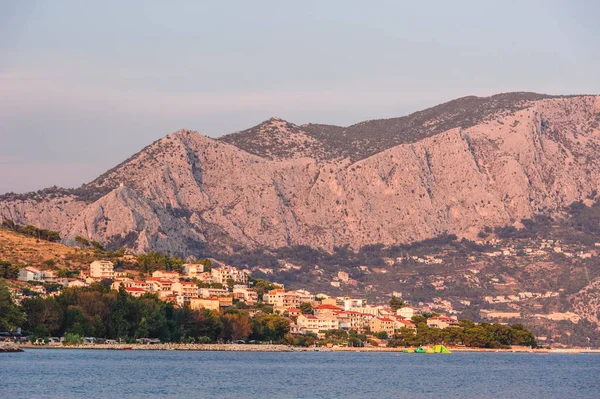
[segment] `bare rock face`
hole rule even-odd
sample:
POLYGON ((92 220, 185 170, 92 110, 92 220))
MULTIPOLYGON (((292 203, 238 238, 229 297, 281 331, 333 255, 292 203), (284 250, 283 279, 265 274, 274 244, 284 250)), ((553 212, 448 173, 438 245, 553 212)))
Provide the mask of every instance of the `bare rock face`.
POLYGON ((49 189, 30 195, 5 195, 0 198, 0 217, 60 231, 67 243, 78 234, 114 247, 125 246, 139 252, 152 249, 185 255, 198 255, 207 250, 231 251, 237 248, 277 247, 301 244, 328 249, 349 243, 354 248, 370 244, 397 244, 428 238, 445 232, 473 238, 485 226, 516 224, 539 213, 551 214, 574 201, 586 198, 599 188, 600 96, 551 97, 525 93, 511 93, 485 98, 467 97, 401 118, 366 122, 346 128, 322 125, 299 126, 274 118, 254 128, 214 140, 190 131, 179 131, 157 141, 92 182, 76 190, 49 189))

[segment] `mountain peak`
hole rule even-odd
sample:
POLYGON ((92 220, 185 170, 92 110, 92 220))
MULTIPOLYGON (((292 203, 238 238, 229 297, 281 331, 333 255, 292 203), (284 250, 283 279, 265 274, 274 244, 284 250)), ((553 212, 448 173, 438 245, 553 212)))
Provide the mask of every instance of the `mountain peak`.
POLYGON ((306 133, 301 127, 277 117, 272 117, 267 120, 249 129, 223 136, 217 140, 231 144, 247 152, 270 160, 281 159, 285 158, 289 159, 305 157, 320 158, 324 155, 324 150, 318 141, 306 133))

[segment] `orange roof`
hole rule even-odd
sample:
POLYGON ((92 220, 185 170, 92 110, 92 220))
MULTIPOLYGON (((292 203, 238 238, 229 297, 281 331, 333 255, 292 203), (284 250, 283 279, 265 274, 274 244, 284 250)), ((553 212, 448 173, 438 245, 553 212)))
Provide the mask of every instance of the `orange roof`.
POLYGON ((128 287, 124 289, 127 291, 134 292, 145 292, 145 290, 141 288, 132 287, 128 287))

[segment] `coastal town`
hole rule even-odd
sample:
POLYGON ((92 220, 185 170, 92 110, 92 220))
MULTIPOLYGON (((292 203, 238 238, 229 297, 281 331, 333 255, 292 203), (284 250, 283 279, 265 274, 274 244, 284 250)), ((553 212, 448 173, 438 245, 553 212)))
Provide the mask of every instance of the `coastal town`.
MULTIPOLYGON (((205 259, 198 263, 184 263, 179 270, 156 270, 146 276, 139 273, 135 275, 130 271, 115 270, 113 262, 106 260, 95 260, 76 277, 59 277, 55 271, 28 267, 22 268, 9 290, 16 303, 21 304, 33 298, 44 299, 56 297, 74 290, 87 290, 105 287, 107 291, 116 291, 132 298, 153 298, 176 308, 213 314, 234 314, 242 309, 251 319, 267 314, 276 315, 286 338, 280 336, 274 341, 303 346, 320 344, 330 347, 406 347, 429 343, 417 338, 420 328, 440 331, 431 344, 450 343, 462 346, 483 345, 454 337, 452 342, 445 341, 445 333, 467 327, 475 327, 476 323, 467 320, 461 323, 456 316, 425 312, 408 304, 392 293, 387 303, 371 304, 365 299, 346 296, 335 297, 321 293, 315 294, 303 289, 288 290, 281 284, 253 279, 249 270, 221 264, 213 259, 205 259), (51 293, 45 287, 52 287, 51 293)), ((77 342, 92 344, 118 341, 104 339, 100 337, 80 337, 77 342)), ((39 345, 63 342, 64 338, 35 337, 34 344, 39 345)), ((231 334, 231 343, 245 343, 251 333, 231 334)), ((161 343, 156 337, 137 336, 135 343, 161 343)), ((530 349, 536 345, 534 337, 529 332, 525 336, 530 349)), ((502 347, 501 343, 494 343, 492 347, 502 347)), ((502 345, 510 347, 510 339, 502 345)))
MULTIPOLYGON (((187 306, 193 310, 206 309, 217 311, 232 306, 234 302, 241 302, 248 306, 248 310, 251 315, 255 314, 260 310, 251 308, 259 302, 272 306, 273 313, 282 315, 290 318, 290 332, 297 334, 313 333, 318 334, 328 330, 351 329, 359 332, 370 331, 376 332, 383 331, 390 335, 401 328, 416 329, 411 319, 422 312, 409 305, 403 306, 394 311, 387 305, 369 305, 366 299, 343 297, 332 297, 325 294, 313 294, 305 290, 286 290, 282 284, 270 283, 275 287, 264 293, 260 299, 256 289, 250 286, 250 271, 237 269, 230 266, 212 267, 207 271, 204 264, 184 264, 182 273, 174 271, 158 270, 153 272, 150 277, 143 279, 134 278, 131 273, 115 271, 112 261, 93 261, 88 270, 81 272, 78 278, 58 277, 56 272, 29 267, 23 268, 19 273, 18 281, 28 283, 29 296, 34 295, 44 297, 57 295, 61 290, 48 293, 42 284, 35 283, 57 284, 65 288, 76 288, 89 287, 92 283, 111 280, 110 288, 116 290, 122 288, 132 297, 140 297, 147 294, 156 295, 160 300, 172 303, 179 307, 187 306), (312 313, 303 312, 301 306, 309 304, 312 313)), ((427 319, 427 324, 432 327, 441 328, 459 325, 456 317, 439 316, 427 319)), ((21 301, 27 297, 20 288, 10 288, 16 301, 21 301)))

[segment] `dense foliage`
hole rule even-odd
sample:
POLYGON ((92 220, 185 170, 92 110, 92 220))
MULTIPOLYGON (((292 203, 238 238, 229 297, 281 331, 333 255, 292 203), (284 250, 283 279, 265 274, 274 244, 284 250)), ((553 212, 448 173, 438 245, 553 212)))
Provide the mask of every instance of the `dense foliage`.
POLYGON ((148 274, 152 274, 152 272, 159 270, 174 271, 181 272, 184 261, 176 255, 172 257, 167 254, 163 254, 155 251, 151 251, 137 256, 139 270, 143 273, 148 274))
POLYGON ((503 348, 512 345, 520 345, 533 347, 537 346, 533 333, 525 328, 520 324, 516 324, 512 326, 497 324, 482 323, 477 325, 468 320, 459 321, 460 327, 450 327, 442 329, 432 328, 428 327, 424 317, 420 316, 412 318, 417 327, 417 332, 406 328, 398 331, 388 342, 388 347, 397 347, 402 346, 406 347, 428 345, 442 344, 449 345, 464 345, 469 347, 492 348, 503 348))
POLYGON ((11 332, 21 325, 24 320, 24 315, 20 307, 17 306, 12 300, 8 287, 3 280, 0 280, 0 331, 5 332, 11 332))
POLYGON ((289 324, 285 318, 272 314, 259 314, 252 320, 244 309, 230 308, 222 313, 214 312, 205 309, 192 310, 187 307, 179 308, 170 303, 163 302, 153 295, 147 294, 139 298, 132 297, 123 289, 116 291, 107 291, 101 284, 95 284, 89 288, 70 288, 65 290, 58 296, 46 298, 37 297, 23 300, 23 309, 28 316, 23 329, 37 337, 62 336, 66 334, 72 334, 130 341, 139 338, 157 338, 164 342, 205 342, 245 340, 250 338, 259 341, 267 341, 280 342, 289 331, 289 324))
POLYGON ((0 278, 9 279, 17 279, 19 274, 19 271, 21 267, 17 265, 13 265, 8 261, 0 260, 0 278))

